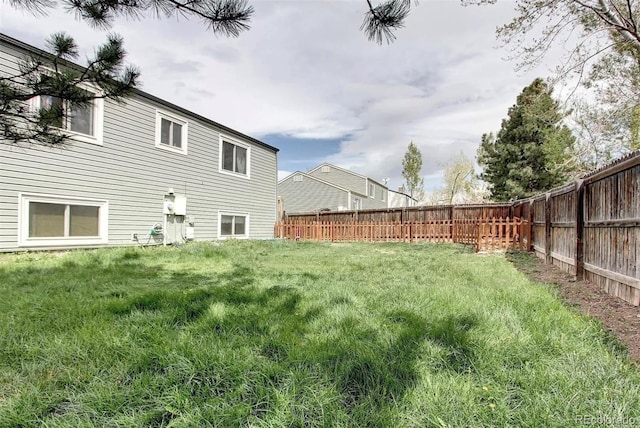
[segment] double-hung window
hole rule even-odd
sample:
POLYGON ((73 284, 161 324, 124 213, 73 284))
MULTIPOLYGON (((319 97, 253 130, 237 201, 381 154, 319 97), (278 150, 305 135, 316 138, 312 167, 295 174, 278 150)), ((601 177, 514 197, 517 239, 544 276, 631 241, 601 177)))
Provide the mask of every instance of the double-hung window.
POLYGON ((239 143, 227 138, 221 137, 220 142, 220 171, 248 177, 250 172, 250 150, 249 146, 239 143))
POLYGON ((108 202, 101 200, 78 198, 69 198, 47 195, 24 195, 20 195, 20 245, 25 246, 53 246, 106 244, 108 240, 107 236, 108 214, 108 202))
POLYGON ((156 115, 156 146, 162 148, 186 154, 187 150, 188 124, 186 120, 157 110, 156 115))
POLYGON ((222 213, 219 213, 219 238, 247 238, 249 234, 248 214, 222 213))
POLYGON ((369 183, 369 197, 371 198, 375 198, 375 185, 373 183, 369 183))
MULTIPOLYGON (((36 96, 30 100, 30 104, 32 111, 37 111, 46 110, 46 119, 49 125, 59 129, 68 134, 75 140, 96 144, 102 144, 102 128, 104 101, 99 98, 90 99, 87 103, 77 104, 49 95, 36 96)), ((89 96, 94 96, 94 92, 86 91, 89 96)))

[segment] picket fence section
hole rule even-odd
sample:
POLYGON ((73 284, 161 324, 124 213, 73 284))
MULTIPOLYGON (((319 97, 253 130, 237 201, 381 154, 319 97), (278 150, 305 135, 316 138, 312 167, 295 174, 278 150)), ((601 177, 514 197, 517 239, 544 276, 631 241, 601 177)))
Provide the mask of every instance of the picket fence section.
POLYGON ((530 225, 528 221, 520 218, 508 218, 416 221, 402 222, 367 221, 353 222, 317 221, 304 223, 296 222, 280 222, 276 224, 274 233, 276 238, 307 241, 356 242, 450 242, 474 245, 477 251, 512 249, 528 250, 530 245, 530 225))

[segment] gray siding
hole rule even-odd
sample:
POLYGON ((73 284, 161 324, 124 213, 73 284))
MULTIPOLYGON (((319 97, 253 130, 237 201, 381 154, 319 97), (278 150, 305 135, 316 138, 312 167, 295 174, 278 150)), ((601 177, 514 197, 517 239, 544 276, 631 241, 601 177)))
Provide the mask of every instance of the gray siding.
MULTIPOLYGON (((119 104, 106 100, 104 108, 103 146, 73 141, 61 149, 27 146, 14 146, 0 141, 0 251, 18 250, 18 215, 19 193, 33 193, 107 200, 109 205, 108 232, 109 245, 133 245, 132 234, 136 233, 145 238, 150 227, 163 219, 162 209, 163 195, 172 187, 176 194, 187 196, 187 218, 195 219, 195 240, 212 240, 218 238, 218 213, 222 211, 249 214, 249 232, 251 238, 272 238, 276 212, 277 152, 238 135, 225 135, 250 147, 250 179, 219 172, 219 137, 221 130, 207 122, 175 110, 137 93, 124 104, 119 104), (155 146, 156 109, 181 117, 188 121, 188 155, 172 152, 155 146)), ((16 72, 15 56, 21 53, 0 42, 1 54, 0 73, 7 74, 16 72)), ((171 234, 174 228, 166 228, 171 234)))
POLYGON ((335 167, 332 165, 327 165, 331 168, 329 172, 322 172, 322 166, 319 167, 307 173, 307 174, 322 180, 363 195, 367 195, 367 179, 363 177, 346 170, 335 167))
POLYGON ((307 173, 309 175, 343 188, 350 190, 355 195, 362 200, 361 209, 366 209, 387 208, 387 188, 363 176, 330 164, 323 164, 307 173), (374 189, 373 198, 370 193, 369 184, 373 185, 374 189), (323 167, 328 167, 329 172, 323 172, 323 167))
POLYGON ((367 197, 363 199, 363 209, 372 209, 387 208, 387 189, 384 187, 373 181, 368 180, 367 191, 369 191, 369 187, 373 186, 374 190, 373 194, 367 193, 367 197))
POLYGON ((278 189, 278 195, 283 198, 284 204, 284 208, 287 213, 298 213, 316 211, 320 209, 327 208, 333 211, 340 209, 349 209, 349 192, 317 180, 309 176, 298 174, 293 174, 279 182, 278 189), (294 181, 295 175, 301 175, 304 181, 294 181))

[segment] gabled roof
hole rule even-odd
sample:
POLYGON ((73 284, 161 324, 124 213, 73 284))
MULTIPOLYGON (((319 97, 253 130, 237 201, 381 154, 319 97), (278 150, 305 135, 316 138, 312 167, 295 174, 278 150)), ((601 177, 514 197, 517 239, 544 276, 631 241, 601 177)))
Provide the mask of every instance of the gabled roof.
POLYGON ((379 185, 386 188, 388 187, 376 180, 369 177, 352 171, 335 165, 327 162, 324 162, 312 169, 308 172, 313 172, 319 169, 324 166, 328 166, 332 168, 334 168, 361 178, 374 182, 379 185))
MULTIPOLYGON (((141 97, 162 105, 215 127, 222 131, 244 139, 275 152, 279 152, 279 149, 238 131, 223 125, 205 117, 143 91, 138 89, 134 89, 134 93, 141 97)), ((53 58, 52 54, 6 35, 0 32, 0 41, 19 49, 46 58, 53 58)), ((85 70, 85 68, 70 61, 61 61, 65 66, 79 70, 85 70)))

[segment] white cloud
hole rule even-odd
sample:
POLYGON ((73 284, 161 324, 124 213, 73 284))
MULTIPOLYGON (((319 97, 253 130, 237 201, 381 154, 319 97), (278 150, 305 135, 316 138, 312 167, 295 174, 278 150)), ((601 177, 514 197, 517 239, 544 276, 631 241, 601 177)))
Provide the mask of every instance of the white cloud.
MULTIPOLYGON (((453 1, 423 2, 413 8, 404 28, 397 32, 397 42, 380 46, 368 41, 359 28, 367 4, 363 1, 254 1, 255 13, 251 30, 234 39, 214 36, 197 22, 165 20, 118 21, 112 30, 124 37, 129 60, 141 69, 144 90, 250 135, 283 134, 300 138, 342 138, 341 151, 326 160, 378 179, 389 176, 391 188, 401 184, 401 161, 409 141, 413 140, 421 149, 424 159, 423 173, 432 183, 439 172, 439 163, 461 150, 473 158, 482 133, 497 129, 520 90, 534 78, 533 74, 519 76, 514 73, 512 64, 502 61, 503 51, 495 49, 495 27, 508 21, 512 14, 513 3, 506 2, 484 7, 464 7, 453 1)), ((0 7, 0 27, 10 35, 40 47, 46 35, 63 28, 78 40, 85 56, 106 37, 104 33, 92 29, 59 10, 44 18, 34 18, 2 3, 0 7)))

